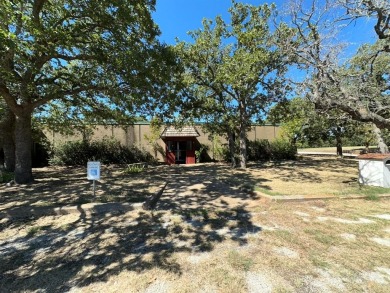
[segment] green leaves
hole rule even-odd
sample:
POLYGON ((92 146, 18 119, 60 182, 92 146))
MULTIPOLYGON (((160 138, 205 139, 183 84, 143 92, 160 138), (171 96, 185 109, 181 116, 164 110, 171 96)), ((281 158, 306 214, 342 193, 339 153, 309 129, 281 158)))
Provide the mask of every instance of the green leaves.
MULTIPOLYGON (((254 120, 260 120, 268 106, 284 97, 283 82, 283 76, 289 62, 280 51, 278 45, 280 37, 284 37, 292 31, 287 31, 285 25, 270 29, 271 17, 275 12, 275 7, 266 5, 256 6, 234 2, 229 10, 232 22, 227 23, 220 16, 213 20, 203 20, 203 28, 190 33, 194 40, 192 44, 183 42, 177 44, 176 49, 185 68, 184 79, 185 87, 183 108, 188 117, 193 117, 207 122, 206 127, 210 132, 233 138, 235 134, 240 133, 240 141, 245 142, 246 131, 254 120)), ((241 158, 245 158, 245 146, 240 146, 241 158)))

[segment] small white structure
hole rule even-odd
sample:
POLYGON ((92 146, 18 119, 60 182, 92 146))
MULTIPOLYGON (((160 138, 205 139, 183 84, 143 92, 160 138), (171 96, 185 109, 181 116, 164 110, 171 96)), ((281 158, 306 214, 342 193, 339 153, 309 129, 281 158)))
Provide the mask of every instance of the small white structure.
POLYGON ((366 154, 356 157, 359 161, 359 183, 366 185, 378 186, 383 187, 390 188, 390 154, 366 154))

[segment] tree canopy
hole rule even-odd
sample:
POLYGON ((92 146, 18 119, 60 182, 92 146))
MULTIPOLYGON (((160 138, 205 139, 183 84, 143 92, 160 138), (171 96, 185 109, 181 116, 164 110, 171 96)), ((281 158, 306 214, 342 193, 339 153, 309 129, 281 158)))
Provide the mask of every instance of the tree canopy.
POLYGON ((233 2, 230 12, 231 22, 227 23, 220 17, 216 17, 214 21, 205 19, 203 23, 203 28, 190 33, 194 41, 193 43, 179 42, 176 47, 185 68, 185 76, 184 107, 186 115, 207 121, 208 129, 215 133, 224 135, 228 138, 232 159, 234 151, 234 135, 238 133, 240 142, 240 166, 246 168, 246 132, 253 121, 260 120, 269 105, 278 100, 284 98, 285 88, 283 77, 289 62, 278 46, 282 39, 286 38, 291 32, 283 22, 276 27, 271 27, 271 17, 275 11, 275 7, 267 4, 256 6, 233 2))
POLYGON ((341 22, 346 15, 340 17, 337 12, 341 6, 333 1, 327 1, 322 5, 313 1, 311 6, 305 7, 301 1, 290 7, 292 23, 297 33, 297 41, 289 54, 293 55, 300 69, 307 72, 306 78, 301 84, 301 95, 307 97, 316 104, 316 107, 324 110, 338 109, 348 114, 352 119, 362 122, 371 122, 379 128, 390 128, 389 109, 389 55, 384 48, 388 45, 388 22, 382 20, 389 19, 389 5, 387 1, 352 1, 342 2, 350 8, 347 15, 354 17, 366 16, 379 18, 376 25, 380 25, 380 32, 375 29, 380 38, 375 45, 364 45, 355 56, 346 62, 341 62, 341 56, 346 45, 336 41, 337 34, 342 28, 341 22))
POLYGON ((115 1, 60 0, 55 2, 43 0, 26 1, 17 0, 13 1, 0 1, 0 17, 2 21, 0 25, 0 95, 15 116, 15 138, 16 156, 15 179, 19 184, 32 181, 31 164, 31 116, 35 113, 45 114, 49 111, 74 108, 76 115, 91 113, 111 113, 111 116, 130 115, 134 113, 134 109, 146 108, 151 99, 156 98, 156 90, 162 96, 168 92, 169 72, 166 68, 175 63, 173 58, 165 58, 171 54, 167 48, 156 41, 159 31, 150 14, 155 4, 153 0, 115 1))

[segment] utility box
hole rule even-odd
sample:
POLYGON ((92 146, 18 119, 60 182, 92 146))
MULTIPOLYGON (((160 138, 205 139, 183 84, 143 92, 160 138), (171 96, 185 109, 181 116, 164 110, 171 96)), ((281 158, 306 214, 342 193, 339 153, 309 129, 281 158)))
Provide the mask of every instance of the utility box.
POLYGON ((376 154, 364 154, 357 157, 359 164, 359 183, 366 185, 378 186, 383 187, 390 188, 390 154, 376 154))

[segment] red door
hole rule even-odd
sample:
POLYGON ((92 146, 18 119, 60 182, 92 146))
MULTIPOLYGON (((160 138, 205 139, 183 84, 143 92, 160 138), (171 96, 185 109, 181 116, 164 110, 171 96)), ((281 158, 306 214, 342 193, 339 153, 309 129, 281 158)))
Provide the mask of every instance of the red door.
POLYGON ((166 146, 166 160, 167 164, 172 165, 170 164, 175 164, 175 163, 176 157, 175 159, 176 147, 175 149, 176 142, 174 141, 167 141, 166 146))
POLYGON ((187 150, 186 153, 187 153, 186 156, 186 164, 195 164, 196 160, 195 162, 195 150, 187 150))

